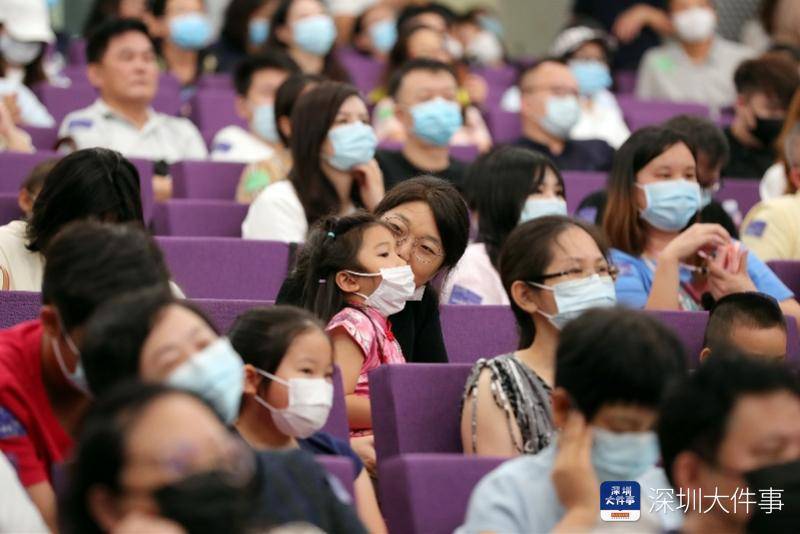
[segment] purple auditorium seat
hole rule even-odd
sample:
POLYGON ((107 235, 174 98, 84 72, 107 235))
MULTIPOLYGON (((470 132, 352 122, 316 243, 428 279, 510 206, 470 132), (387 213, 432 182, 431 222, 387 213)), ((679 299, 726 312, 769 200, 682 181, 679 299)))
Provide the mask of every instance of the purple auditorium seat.
MULTIPOLYGON (((478 157, 479 153, 477 146, 473 145, 454 145, 449 147, 449 153, 453 158, 468 164, 474 161, 478 157)), ((402 143, 391 141, 380 142, 379 149, 398 151, 402 150, 402 143)))
POLYGON ((0 291, 0 329, 5 329, 22 322, 32 320, 37 318, 42 304, 40 292, 8 291, 0 291))
POLYGON ((0 225, 4 225, 14 220, 21 218, 23 214, 18 205, 18 193, 0 193, 0 225))
POLYGON ((327 420, 321 431, 325 432, 343 440, 349 442, 349 428, 346 410, 345 396, 343 386, 341 371, 337 365, 334 365, 333 386, 334 384, 334 395, 333 404, 327 420))
POLYGON ((495 106, 499 104, 505 91, 516 83, 518 73, 517 68, 512 65, 507 64, 500 67, 473 67, 470 72, 483 78, 487 85, 488 90, 486 98, 486 105, 491 106, 495 106))
POLYGON ((0 170, 0 193, 18 193, 21 184, 35 166, 44 161, 53 158, 60 158, 61 155, 52 151, 42 150, 32 153, 4 152, 0 153, 0 170))
POLYGON ((703 104, 687 103, 679 103, 664 101, 639 100, 633 95, 617 95, 617 99, 625 120, 632 132, 644 127, 662 123, 677 115, 686 114, 709 117, 709 108, 703 104))
POLYGON ((32 143, 35 149, 48 151, 53 150, 58 139, 58 127, 47 128, 43 128, 28 126, 24 126, 21 128, 30 135, 32 143))
POLYGON ((477 359, 499 355, 516 349, 518 341, 515 320, 509 306, 500 306, 442 305, 440 309, 442 330, 449 361, 453 363, 474 363, 477 359))
POLYGON ((155 204, 152 226, 155 235, 194 237, 241 237, 241 225, 248 211, 248 206, 237 203, 235 201, 215 200, 181 199, 155 204))
POLYGON ((461 453, 460 412, 461 396, 472 365, 464 364, 403 364, 399 365, 382 365, 369 373, 371 407, 377 457, 379 464, 399 454, 416 453, 461 453))
POLYGON ((247 129, 246 121, 236 113, 235 104, 235 95, 234 91, 210 90, 199 90, 193 98, 191 118, 200 130, 217 131, 229 125, 238 125, 247 129))
POLYGON ((86 40, 82 38, 75 38, 70 40, 70 41, 67 53, 67 59, 69 64, 74 65, 86 65, 87 61, 86 56, 86 40))
POLYGON ((780 260, 773 260, 766 263, 783 283, 794 293, 796 297, 800 298, 800 261, 780 260))
POLYGON ((315 455, 315 459, 321 466, 325 468, 328 473, 336 478, 341 484, 344 489, 347 490, 352 498, 354 495, 354 465, 352 460, 346 457, 330 455, 315 455))
POLYGON ((230 238, 156 237, 157 242, 161 248, 174 279, 188 297, 197 298, 260 300, 274 300, 287 273, 289 260, 289 245, 285 243, 262 241, 254 241, 230 238))
POLYGON ((760 201, 759 187, 760 183, 760 179, 740 179, 724 178, 720 189, 715 195, 716 200, 722 202, 730 200, 735 200, 743 217, 751 208, 760 201))
POLYGON ((621 95, 634 94, 637 82, 637 72, 634 70, 620 70, 615 73, 614 78, 615 86, 617 95, 621 95))
POLYGON ((688 359, 687 363, 691 369, 696 367, 699 361, 699 355, 703 348, 703 343, 705 330, 708 319, 708 312, 668 311, 650 311, 648 313, 670 328, 678 337, 683 345, 688 359))
POLYGON ((198 83, 198 88, 204 90, 234 91, 231 74, 227 73, 212 73, 210 74, 204 74, 200 79, 198 83))
POLYGON ((471 494, 474 488, 483 477, 502 463, 504 458, 479 457, 448 454, 411 454, 393 458, 379 466, 379 478, 381 506, 390 532, 406 534, 450 534, 463 523, 471 494))
MULTIPOLYGON (((35 89, 36 94, 54 118, 59 125, 66 115, 71 112, 91 105, 97 99, 97 93, 92 86, 77 84, 68 88, 57 87, 47 84, 40 84, 35 89)), ((157 111, 171 115, 178 115, 181 107, 180 96, 176 91, 160 90, 153 101, 153 108, 157 111)))
POLYGON ((380 62, 369 56, 363 55, 356 50, 350 47, 342 47, 337 53, 337 57, 345 69, 350 75, 353 83, 363 95, 369 95, 370 92, 379 87, 381 83, 381 79, 384 69, 384 63, 380 62))
POLYGON ((519 113, 504 111, 498 107, 493 109, 489 109, 486 114, 486 122, 495 143, 500 144, 513 142, 521 136, 521 127, 519 113))
POLYGON ((209 161, 185 161, 174 164, 170 170, 173 181, 173 198, 235 200, 236 188, 245 165, 238 163, 219 162, 209 161))
POLYGON ((211 299, 199 298, 190 300, 206 313, 220 332, 225 333, 229 331, 235 320, 238 316, 253 308, 262 307, 268 307, 273 305, 274 301, 262 300, 211 299))
POLYGON ((564 179, 568 207, 569 213, 575 213, 581 202, 588 196, 593 193, 606 187, 607 177, 606 173, 602 172, 580 171, 564 171, 562 175, 564 179))

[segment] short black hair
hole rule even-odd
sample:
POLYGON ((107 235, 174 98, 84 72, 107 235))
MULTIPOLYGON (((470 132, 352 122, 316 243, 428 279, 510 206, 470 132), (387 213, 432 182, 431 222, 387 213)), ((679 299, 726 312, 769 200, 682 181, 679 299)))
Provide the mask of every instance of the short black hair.
POLYGON ((287 351, 297 336, 311 330, 316 330, 324 334, 324 325, 309 311, 293 306, 278 305, 250 309, 237 318, 228 335, 230 341, 236 352, 240 354, 245 363, 272 374, 277 371, 287 351))
POLYGON ((785 364, 748 357, 732 352, 703 360, 693 373, 669 389, 665 395, 660 408, 660 416, 657 428, 664 470, 670 482, 674 483, 672 470, 676 456, 685 451, 692 451, 713 465, 719 448, 724 439, 730 416, 738 400, 745 395, 764 395, 781 391, 787 391, 800 396, 797 379, 785 364))
POLYGON ((550 56, 551 57, 545 57, 521 69, 518 74, 516 81, 516 86, 520 88, 523 81, 527 76, 529 74, 536 70, 543 65, 547 63, 554 63, 566 66, 568 64, 564 59, 550 56))
POLYGON ((145 24, 139 20, 127 18, 119 19, 114 18, 106 21, 99 25, 89 34, 86 49, 86 56, 88 64, 101 62, 111 40, 116 37, 125 33, 132 32, 136 32, 141 33, 147 37, 155 48, 152 36, 149 33, 145 24))
POLYGON ((233 78, 234 87, 238 95, 245 97, 250 88, 254 74, 262 70, 266 70, 270 69, 283 71, 289 74, 299 73, 300 70, 296 63, 291 59, 287 53, 277 49, 263 52, 257 55, 246 56, 242 61, 238 63, 234 71, 233 78))
POLYGON ((676 116, 664 123, 664 127, 677 132, 683 136, 695 153, 704 153, 712 166, 720 165, 725 166, 730 158, 730 145, 723 131, 712 121, 706 118, 693 115, 684 114, 676 116))
POLYGON ((783 312, 775 299, 768 295, 756 292, 742 292, 728 295, 717 301, 711 310, 704 337, 704 347, 711 348, 712 353, 718 352, 714 349, 728 345, 732 328, 736 325, 767 329, 777 327, 786 329, 783 312))
POLYGON ((33 206, 32 216, 27 228, 28 249, 34 252, 45 251, 49 242, 59 230, 72 221, 92 218, 112 222, 137 222, 143 225, 143 216, 140 192, 140 178, 135 166, 118 152, 102 148, 90 148, 77 151, 61 159, 46 176, 41 190, 33 206))
POLYGON ((456 15, 454 11, 445 5, 437 2, 429 2, 421 5, 410 5, 402 9, 397 18, 397 26, 400 31, 404 30, 404 26, 417 16, 427 13, 433 13, 442 17, 449 28, 456 20, 456 15))
POLYGON ((79 221, 69 225, 53 239, 45 254, 45 265, 42 288, 43 304, 55 306, 66 329, 70 330, 84 323, 101 304, 123 293, 146 287, 156 286, 167 290, 170 277, 161 252, 151 237, 140 227, 123 224, 112 224, 93 221, 79 221))
POLYGON ((744 94, 752 92, 763 92, 769 97, 778 99, 784 109, 788 109, 793 96, 800 86, 800 75, 795 62, 781 55, 775 54, 768 54, 761 57, 744 61, 739 65, 734 74, 734 83, 738 94, 744 94))
POLYGON ((418 58, 407 61, 397 70, 391 76, 387 89, 389 95, 395 99, 405 76, 414 71, 422 70, 434 73, 441 72, 447 72, 451 74, 455 80, 458 80, 455 70, 449 65, 437 60, 422 58, 418 58))
POLYGON ((162 287, 151 287, 127 293, 105 303, 96 310, 87 323, 81 355, 81 359, 90 389, 95 396, 101 395, 124 382, 137 379, 139 374, 141 350, 152 329, 156 326, 168 306, 173 305, 184 307, 201 317, 213 331, 217 331, 213 324, 207 316, 188 301, 176 299, 162 287))
POLYGON ((674 379, 684 374, 686 369, 686 359, 683 346, 674 333, 655 318, 643 312, 620 308, 591 309, 566 325, 561 333, 556 358, 555 385, 566 390, 570 396, 574 406, 589 422, 605 404, 625 403, 646 407, 657 408, 667 385, 674 379))

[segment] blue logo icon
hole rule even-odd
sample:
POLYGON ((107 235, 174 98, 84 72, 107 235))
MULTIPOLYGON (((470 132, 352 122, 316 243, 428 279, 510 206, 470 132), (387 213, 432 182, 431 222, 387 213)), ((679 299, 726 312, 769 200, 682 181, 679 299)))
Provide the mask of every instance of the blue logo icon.
POLYGON ((639 483, 635 481, 607 481, 600 484, 600 500, 601 520, 611 522, 623 522, 638 521, 641 513, 641 489, 639 483))

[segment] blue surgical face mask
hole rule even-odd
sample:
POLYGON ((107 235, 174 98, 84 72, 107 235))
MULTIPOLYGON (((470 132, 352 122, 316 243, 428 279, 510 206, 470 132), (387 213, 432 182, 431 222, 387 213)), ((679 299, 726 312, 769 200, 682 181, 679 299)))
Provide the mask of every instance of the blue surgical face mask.
POLYGON ((238 416, 243 391, 244 373, 244 365, 241 358, 235 351, 227 338, 220 338, 185 361, 170 373, 166 380, 168 385, 195 393, 211 404, 226 424, 230 425, 234 423, 238 416))
POLYGON ((710 188, 701 188, 700 195, 701 193, 700 209, 703 209, 709 205, 713 200, 714 190, 710 188))
POLYGON ((541 119, 540 123, 543 128, 552 135, 561 139, 566 139, 569 133, 579 120, 581 112, 577 97, 570 95, 563 96, 550 96, 547 101, 546 106, 546 115, 541 119))
POLYGON ((264 140, 270 143, 276 143, 280 140, 275 119, 274 108, 274 103, 258 105, 255 109, 251 121, 251 128, 256 134, 264 140))
POLYGON ((264 18, 255 18, 250 21, 248 27, 248 38, 251 45, 258 46, 264 44, 267 40, 269 36, 270 23, 268 19, 264 18))
POLYGON ((551 215, 559 215, 568 216, 567 204, 565 200, 560 198, 538 198, 530 199, 530 198, 525 201, 520 217, 519 224, 521 224, 540 217, 551 215))
POLYGON ((429 143, 438 146, 446 146, 452 137, 462 126, 463 120, 459 103, 441 98, 435 98, 411 107, 411 113, 413 120, 413 131, 416 136, 429 143))
POLYGON ((293 39, 297 46, 306 52, 318 56, 323 56, 327 55, 336 39, 337 33, 333 19, 327 15, 317 15, 304 18, 294 23, 292 27, 293 35, 293 39))
POLYGON ((642 210, 640 214, 643 219, 654 227, 663 231, 674 232, 680 231, 685 227, 700 208, 701 199, 700 188, 697 182, 681 179, 665 180, 637 186, 644 190, 646 199, 646 208, 642 210))
POLYGON ((378 142, 377 137, 372 127, 362 122, 355 122, 335 127, 329 131, 328 136, 333 149, 333 154, 328 159, 328 163, 333 167, 342 171, 347 171, 358 165, 368 162, 373 159, 378 142))
POLYGON ((527 282, 532 286, 553 292, 557 310, 556 314, 551 315, 538 310, 541 315, 548 319, 556 329, 561 330, 567 323, 593 308, 613 307, 617 303, 614 280, 609 276, 602 276, 595 274, 585 278, 565 281, 551 286, 531 282, 527 282))
POLYGON ((56 360, 63 375, 71 385, 80 391, 86 396, 91 398, 92 396, 80 357, 80 351, 69 334, 59 316, 60 329, 68 346, 78 360, 74 371, 70 372, 63 357, 60 346, 56 338, 51 338, 51 346, 56 360))
POLYGON ((191 13, 173 17, 169 23, 170 37, 173 42, 179 47, 186 50, 199 50, 210 44, 212 37, 212 26, 207 16, 202 13, 191 13))
POLYGON ((398 35, 396 25, 396 21, 392 19, 388 19, 377 22, 369 28, 369 33, 374 47, 381 53, 388 53, 393 47, 396 42, 398 35))
POLYGON ((651 431, 618 433, 592 426, 593 442, 591 456, 593 465, 596 471, 600 482, 608 480, 635 480, 658 462, 660 455, 660 451, 656 434, 651 431))
POLYGON ((478 22, 482 29, 489 31, 501 38, 503 37, 504 31, 502 23, 496 17, 488 15, 479 15, 478 22))
POLYGON ((608 66, 600 61, 592 60, 574 60, 569 63, 570 68, 578 83, 581 94, 591 96, 603 90, 610 88, 613 82, 608 66))

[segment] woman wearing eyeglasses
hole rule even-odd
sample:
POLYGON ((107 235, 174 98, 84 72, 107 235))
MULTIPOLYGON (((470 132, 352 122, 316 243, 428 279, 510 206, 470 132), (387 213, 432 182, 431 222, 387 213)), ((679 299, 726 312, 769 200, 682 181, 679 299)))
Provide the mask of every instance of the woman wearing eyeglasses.
POLYGON ((602 238, 593 227, 581 221, 561 216, 545 216, 518 226, 507 238, 499 257, 500 275, 517 322, 519 337, 518 350, 489 359, 481 359, 474 366, 467 381, 462 402, 461 432, 463 449, 466 454, 508 457, 537 453, 550 443, 554 429, 550 401, 554 380, 556 350, 561 330, 565 324, 591 308, 613 306, 616 302, 614 282, 616 271, 610 264, 607 249, 602 238))

